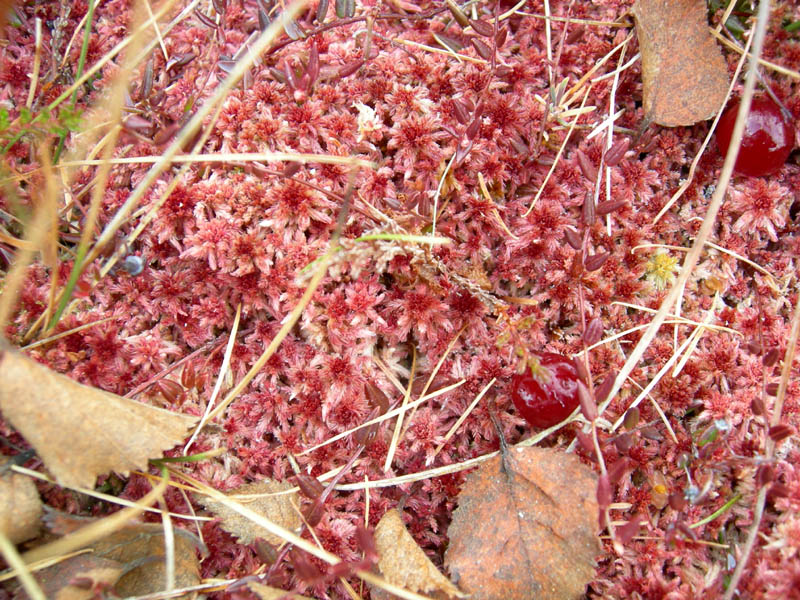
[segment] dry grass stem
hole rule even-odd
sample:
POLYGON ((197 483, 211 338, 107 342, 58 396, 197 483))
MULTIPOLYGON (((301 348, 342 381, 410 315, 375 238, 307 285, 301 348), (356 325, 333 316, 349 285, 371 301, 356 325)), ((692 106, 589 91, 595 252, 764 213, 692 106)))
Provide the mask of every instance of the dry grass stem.
MULTIPOLYGON (((613 48, 604 56, 568 90, 564 96, 563 104, 568 105, 573 103, 574 99, 583 87, 600 68, 618 51, 627 45, 635 34, 631 33, 628 37, 613 48)), ((589 86, 591 89, 591 81, 589 86)))
POLYGON ((9 566, 12 570, 12 575, 18 578, 29 598, 33 600, 46 600, 45 595, 33 577, 30 570, 18 552, 15 546, 2 531, 0 534, 0 552, 9 566))
POLYGON ((412 361, 410 373, 406 389, 405 389, 390 443, 384 463, 383 471, 388 471, 391 467, 402 429, 404 413, 408 406, 416 373, 417 363, 417 355, 416 348, 412 348, 412 361))
MULTIPOLYGON (((510 11, 501 16, 501 19, 506 18, 514 14, 521 16, 525 16, 549 21, 573 23, 583 25, 622 28, 630 28, 633 24, 628 21, 607 21, 569 17, 550 16, 511 9, 510 11)), ((521 2, 516 6, 522 6, 526 2, 521 2)))
POLYGON ((0 327, 5 327, 14 308, 26 271, 34 256, 34 249, 39 249, 43 247, 50 233, 48 226, 57 210, 54 194, 45 193, 41 203, 35 212, 27 230, 24 248, 20 248, 11 267, 7 272, 3 284, 2 296, 0 294, 0 327))
MULTIPOLYGON (((428 52, 450 56, 451 56, 459 60, 459 62, 464 61, 473 63, 486 65, 489 62, 481 58, 480 58, 453 52, 452 49, 445 50, 401 38, 394 38, 387 40, 393 43, 419 48, 428 52)), ((384 37, 376 34, 376 37, 384 37)))
MULTIPOLYGON (((86 488, 76 487, 68 487, 73 491, 79 494, 83 494, 96 499, 121 506, 137 508, 143 508, 143 511, 155 514, 160 514, 162 510, 151 507, 141 507, 138 503, 119 497, 86 488)), ((56 483, 54 479, 44 474, 16 465, 12 465, 11 470, 17 473, 45 482, 52 484, 56 483)), ((214 518, 191 515, 186 515, 178 513, 170 512, 169 516, 174 519, 181 519, 200 522, 210 521, 214 518)), ((170 486, 177 487, 176 483, 170 481, 170 486)))
POLYGON ((20 348, 23 351, 29 350, 46 345, 50 343, 69 336, 113 320, 114 316, 88 322, 82 325, 72 328, 51 336, 36 341, 20 348))
POLYGON ((165 477, 158 484, 134 506, 123 509, 107 517, 95 521, 72 533, 29 551, 22 555, 23 560, 27 563, 35 562, 62 555, 84 547, 116 531, 157 501, 168 487, 168 481, 165 477))
MULTIPOLYGON (((371 168, 375 168, 375 163, 358 158, 332 155, 283 152, 261 152, 257 153, 223 153, 174 155, 170 157, 168 163, 224 163, 232 161, 248 162, 267 161, 276 161, 297 162, 305 164, 314 163, 348 165, 371 168)), ((162 156, 138 156, 91 160, 64 161, 59 164, 60 168, 123 164, 154 164, 162 162, 162 156)))
POLYGON ((435 458, 448 442, 463 423, 467 419, 478 403, 491 388, 497 380, 494 377, 476 396, 464 412, 459 417, 450 429, 445 435, 443 440, 436 449, 431 457, 426 460, 426 465, 428 466, 433 463, 435 458))
POLYGON ((35 20, 35 40, 34 59, 33 70, 30 82, 28 95, 26 101, 26 107, 30 109, 32 107, 34 98, 38 83, 41 61, 42 39, 42 24, 41 19, 37 17, 35 20))
POLYGON ((454 152, 453 155, 447 164, 441 176, 434 196, 433 203, 431 235, 435 237, 438 214, 438 207, 442 189, 448 174, 456 158, 457 152, 454 152))
MULTIPOLYGON (((526 213, 522 216, 527 217, 536 205, 556 168, 577 123, 580 117, 576 117, 570 124, 564 139, 548 172, 538 190, 526 213)), ((589 95, 592 86, 589 84, 585 91, 580 107, 583 108, 589 95)))
POLYGON ((175 538, 173 524, 168 510, 163 498, 159 498, 159 505, 161 509, 161 521, 164 534, 165 586, 167 592, 174 590, 176 577, 175 556, 175 538))
POLYGON ((459 387, 467 381, 463 379, 462 380, 423 396, 416 400, 403 405, 353 428, 330 438, 324 442, 311 447, 297 454, 297 456, 302 456, 310 453, 324 446, 350 435, 356 431, 374 424, 378 424, 405 412, 416 408, 420 405, 436 397, 447 393, 459 387))
MULTIPOLYGON (((800 72, 792 70, 767 60, 759 57, 758 64, 774 71, 780 74, 796 80, 800 80, 800 72)), ((711 32, 718 41, 728 48, 752 60, 754 54, 748 53, 738 45, 728 39, 713 28, 710 28, 711 32)))
POLYGON ((220 391, 230 365, 230 361, 238 331, 241 316, 242 306, 240 302, 237 308, 230 334, 216 382, 203 415, 195 430, 183 450, 183 454, 187 455, 196 438, 208 421, 211 413, 212 408, 220 391))
MULTIPOLYGON (((467 326, 465 324, 456 334, 449 343, 447 347, 432 371, 420 394, 421 397, 425 397, 430 387, 445 361, 452 351, 457 341, 465 330, 467 326)), ((416 413, 417 406, 413 406, 412 412, 407 421, 401 437, 405 436, 405 434, 416 413)), ((434 394, 433 393, 427 396, 429 398, 433 398, 434 394)), ((440 392, 446 388, 441 389, 436 391, 440 392)), ((459 384, 464 383, 463 379, 459 384)))

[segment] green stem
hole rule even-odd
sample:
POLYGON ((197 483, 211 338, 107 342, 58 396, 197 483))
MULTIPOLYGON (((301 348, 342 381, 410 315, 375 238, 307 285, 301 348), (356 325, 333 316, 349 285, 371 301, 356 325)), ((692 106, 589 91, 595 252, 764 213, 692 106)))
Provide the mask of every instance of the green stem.
POLYGON ((199 453, 187 456, 169 457, 165 457, 158 459, 152 459, 148 462, 152 464, 163 467, 167 463, 176 463, 195 462, 199 462, 213 458, 220 455, 220 452, 216 450, 199 453))
POLYGON ((719 509, 710 515, 699 521, 689 526, 693 528, 699 527, 712 521, 720 516, 732 507, 736 503, 741 499, 742 495, 741 493, 737 493, 736 495, 727 502, 719 509))
MULTIPOLYGON (((89 2, 88 13, 85 28, 83 42, 79 59, 76 76, 76 80, 80 78, 83 74, 88 50, 89 42, 93 21, 93 14, 98 0, 90 0, 89 2)), ((73 92, 72 103, 74 109, 77 102, 78 89, 73 92)))
MULTIPOLYGON (((88 14, 85 26, 83 41, 76 74, 75 79, 79 79, 83 74, 88 53, 88 49, 93 21, 93 15, 98 0, 89 0, 88 14)), ((63 150, 67 133, 62 133, 59 137, 59 141, 53 156, 53 164, 57 164, 63 150)), ((78 94, 78 89, 76 88, 73 93, 72 98, 72 108, 74 109, 77 104, 78 94)))
POLYGON ((24 129, 14 135, 14 136, 2 150, 0 154, 5 155, 11 147, 13 147, 16 142, 20 140, 23 135, 29 131, 24 129))
POLYGON ((58 322, 72 296, 73 291, 83 271, 84 263, 84 259, 87 253, 88 247, 79 247, 77 251, 68 282, 62 292, 58 306, 49 323, 47 324, 46 331, 50 331, 58 322))

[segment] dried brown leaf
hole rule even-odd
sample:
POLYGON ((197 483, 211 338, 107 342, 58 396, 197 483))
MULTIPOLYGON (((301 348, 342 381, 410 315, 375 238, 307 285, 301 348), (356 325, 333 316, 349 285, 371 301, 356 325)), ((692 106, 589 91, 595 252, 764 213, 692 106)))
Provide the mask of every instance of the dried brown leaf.
POLYGON ((42 503, 34 482, 26 476, 7 471, 0 476, 0 531, 13 543, 17 544, 31 539, 37 536, 39 532, 43 510, 42 503))
MULTIPOLYGON (((116 583, 124 570, 120 562, 87 553, 68 558, 52 566, 35 573, 34 577, 47 598, 52 598, 56 600, 90 600, 97 597, 96 590, 91 589, 93 585, 101 585, 105 584, 111 586, 116 583), (84 582, 90 585, 79 585, 84 582)), ((20 599, 29 597, 21 591, 16 597, 20 599)))
POLYGON ((253 582, 248 585, 249 589, 261 599, 259 600, 280 600, 284 599, 299 600, 311 600, 310 598, 296 594, 291 593, 284 590, 279 589, 253 582))
POLYGON ((706 2, 702 0, 637 0, 632 9, 636 22, 637 35, 642 56, 643 106, 648 121, 669 127, 690 125, 713 117, 722 107, 729 83, 727 65, 708 28, 706 2))
POLYGON ((5 417, 36 450, 46 466, 60 484, 70 487, 92 487, 98 475, 113 471, 125 474, 132 469, 146 469, 148 459, 161 456, 163 452, 182 441, 195 419, 156 408, 75 382, 38 364, 17 352, 7 351, 0 356, 0 409, 5 417))
MULTIPOLYGON (((293 501, 297 506, 298 498, 297 493, 281 493, 294 487, 287 483, 265 480, 244 485, 232 491, 230 495, 251 495, 264 494, 265 496, 253 499, 240 499, 236 501, 292 532, 302 525, 301 517, 292 505, 293 501)), ((224 504, 211 498, 203 497, 199 500, 207 509, 222 519, 221 527, 238 538, 239 542, 245 544, 253 543, 259 537, 276 546, 282 543, 283 539, 269 532, 224 504)))
POLYGON ((45 513, 43 518, 43 522, 48 532, 57 536, 66 536, 97 520, 96 518, 76 515, 56 510, 49 506, 45 506, 45 513))
MULTIPOLYGON (((91 545, 95 556, 119 562, 123 565, 124 573, 114 586, 114 592, 123 597, 143 595, 166 590, 165 540, 162 526, 153 524, 137 524, 120 530, 91 545)), ((199 564, 195 550, 201 544, 194 536, 185 530, 175 528, 174 532, 175 552, 175 587, 179 589, 196 585, 200 582, 199 564)))
POLYGON ((577 456, 553 450, 530 447, 512 449, 505 456, 492 459, 468 476, 458 500, 449 531, 450 545, 445 556, 445 563, 455 581, 475 600, 573 599, 583 595, 586 584, 594 577, 594 560, 601 548, 597 537, 598 507, 595 494, 597 478, 594 472, 582 464, 577 456))
MULTIPOLYGON (((111 585, 115 596, 127 597, 157 593, 166 589, 166 567, 164 530, 160 524, 135 524, 116 531, 87 547, 92 552, 74 556, 36 573, 35 577, 48 598, 60 600, 87 600, 98 597, 92 587, 101 584, 111 585)), ((175 588, 195 586, 200 582, 199 564, 195 550, 202 545, 195 536, 181 529, 174 529, 175 588)))
MULTIPOLYGON (((380 557, 378 567, 385 580, 391 584, 436 598, 461 598, 466 596, 442 574, 429 559, 405 528, 400 513, 393 508, 382 517, 375 530, 375 540, 380 557)), ((373 597, 393 597, 372 587, 373 597)))

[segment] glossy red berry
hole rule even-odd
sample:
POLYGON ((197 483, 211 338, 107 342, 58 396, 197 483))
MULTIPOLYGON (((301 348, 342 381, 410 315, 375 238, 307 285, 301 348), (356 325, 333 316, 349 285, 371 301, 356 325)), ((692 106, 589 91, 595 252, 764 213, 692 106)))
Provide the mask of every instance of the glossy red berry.
MULTIPOLYGON (((795 130, 793 122, 783 114, 780 108, 767 95, 753 98, 750 112, 747 118, 740 151, 734 168, 737 173, 753 176, 769 175, 778 171, 785 162, 793 148, 795 139, 795 130)), ((733 102, 720 119, 717 129, 717 143, 721 154, 726 155, 731 139, 739 105, 739 100, 733 102)))
POLYGON ((533 357, 523 373, 514 375, 512 382, 512 399, 520 415, 534 427, 545 428, 558 424, 569 416, 579 404, 579 391, 580 379, 572 361, 564 356, 553 353, 545 353, 533 357))

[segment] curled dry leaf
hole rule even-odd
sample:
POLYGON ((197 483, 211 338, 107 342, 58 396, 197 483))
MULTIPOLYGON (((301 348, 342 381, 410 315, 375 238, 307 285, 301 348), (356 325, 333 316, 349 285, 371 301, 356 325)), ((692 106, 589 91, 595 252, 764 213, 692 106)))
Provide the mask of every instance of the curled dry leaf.
POLYGON ((276 588, 253 582, 248 585, 249 589, 261 600, 311 600, 310 598, 289 592, 276 588))
POLYGON ((196 419, 149 406, 100 390, 83 385, 50 370, 14 351, 4 351, 0 357, 0 409, 5 417, 35 449, 48 469, 60 484, 70 487, 92 487, 98 475, 113 471, 126 474, 132 469, 146 469, 148 459, 161 456, 163 452, 181 442, 196 419))
POLYGON ((597 537, 598 507, 595 494, 597 478, 594 472, 582 464, 577 456, 552 450, 531 447, 511 449, 507 454, 488 461, 468 477, 460 494, 449 531, 450 545, 445 556, 445 564, 457 584, 475 600, 573 599, 582 596, 586 585, 594 576, 594 560, 601 548, 597 537))
POLYGON ((38 536, 43 511, 42 504, 36 486, 29 477, 7 471, 0 476, 0 531, 13 543, 18 544, 38 536))
POLYGON ((96 518, 70 514, 65 512, 59 511, 45 504, 45 512, 42 521, 48 532, 56 536, 65 536, 79 530, 92 522, 96 521, 96 518))
MULTIPOLYGON (((87 600, 98 597, 94 586, 109 585, 115 598, 153 594, 167 590, 164 530, 160 524, 137 524, 124 527, 87 547, 90 553, 78 554, 36 573, 35 577, 45 593, 46 597, 61 600, 87 600)), ((201 542, 189 532, 175 527, 174 532, 175 589, 197 585, 200 581, 199 564, 195 550, 202 547, 201 542)), ((179 598, 189 598, 185 595, 179 598)))
MULTIPOLYGON (((285 493, 293 487, 289 483, 264 480, 242 486, 232 491, 229 495, 263 495, 257 498, 231 499, 244 505, 273 522, 291 531, 297 530, 302 524, 301 516, 294 507, 299 501, 296 493, 285 493)), ((245 544, 253 543, 259 537, 276 546, 281 544, 284 540, 259 526, 221 502, 210 498, 202 497, 200 502, 222 520, 221 527, 238 538, 239 542, 245 544)))
POLYGON ((637 0, 632 9, 636 22, 637 35, 642 56, 643 106, 647 121, 666 126, 687 126, 712 117, 721 109, 729 83, 727 65, 713 37, 708 30, 706 1, 702 0, 637 0))
MULTIPOLYGON (((96 591, 91 587, 112 586, 118 581, 124 570, 122 564, 116 561, 96 556, 92 554, 80 554, 65 559, 50 567, 34 573, 34 577, 47 598, 52 598, 56 600, 91 600, 97 597, 96 591), (81 585, 83 582, 90 585, 81 585)), ((21 590, 15 597, 21 600, 29 597, 21 590)))
MULTIPOLYGON (((125 527, 95 543, 91 547, 95 556, 119 562, 123 565, 124 573, 114 586, 114 591, 120 596, 124 597, 150 594, 166 590, 165 540, 162 526, 154 524, 138 524, 133 526, 125 527)), ((199 564, 195 550, 202 545, 196 537, 182 529, 174 528, 175 589, 197 585, 200 581, 199 564)))
MULTIPOLYGON (((375 530, 375 540, 380 558, 377 565, 385 580, 391 584, 436 598, 462 598, 466 596, 442 574, 428 558, 405 528, 400 513, 393 508, 382 517, 375 530)), ((375 598, 389 598, 393 596, 373 586, 371 595, 375 598)))

